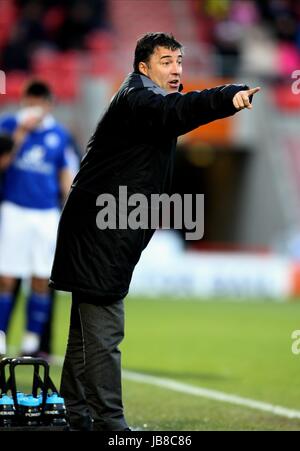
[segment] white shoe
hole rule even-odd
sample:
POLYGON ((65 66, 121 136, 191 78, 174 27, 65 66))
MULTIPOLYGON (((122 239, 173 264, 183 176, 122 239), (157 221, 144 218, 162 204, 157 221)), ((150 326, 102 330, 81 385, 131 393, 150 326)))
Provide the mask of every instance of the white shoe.
POLYGON ((0 356, 2 356, 6 355, 6 335, 3 330, 2 332, 0 329, 0 356))

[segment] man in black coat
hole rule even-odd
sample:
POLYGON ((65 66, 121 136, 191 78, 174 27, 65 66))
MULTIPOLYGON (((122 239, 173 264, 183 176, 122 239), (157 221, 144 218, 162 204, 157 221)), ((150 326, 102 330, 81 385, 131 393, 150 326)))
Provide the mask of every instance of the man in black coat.
POLYGON ((214 120, 230 116, 244 108, 252 109, 251 98, 260 88, 249 89, 246 85, 229 85, 181 94, 181 84, 183 49, 173 36, 163 33, 149 33, 138 40, 135 52, 134 72, 129 75, 113 98, 90 141, 62 214, 58 234, 56 252, 50 282, 53 288, 72 292, 72 307, 69 337, 62 377, 61 392, 65 399, 72 427, 76 429, 113 430, 124 430, 128 428, 124 417, 121 390, 121 370, 120 353, 118 347, 124 336, 123 300, 127 294, 134 268, 154 232, 151 228, 143 227, 135 229, 123 226, 130 211, 119 197, 119 187, 126 187, 127 194, 141 193, 149 200, 152 194, 168 193, 171 185, 175 149, 177 137, 214 120), (112 197, 118 206, 113 212, 115 216, 115 227, 99 228, 97 217, 99 210, 98 196, 103 193, 112 197))

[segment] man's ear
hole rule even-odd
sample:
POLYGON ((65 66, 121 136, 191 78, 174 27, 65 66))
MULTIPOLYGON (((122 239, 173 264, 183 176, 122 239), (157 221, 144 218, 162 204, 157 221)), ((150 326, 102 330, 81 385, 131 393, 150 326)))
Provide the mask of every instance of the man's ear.
POLYGON ((139 72, 146 76, 148 76, 148 67, 146 63, 144 62, 140 62, 139 65, 139 72))

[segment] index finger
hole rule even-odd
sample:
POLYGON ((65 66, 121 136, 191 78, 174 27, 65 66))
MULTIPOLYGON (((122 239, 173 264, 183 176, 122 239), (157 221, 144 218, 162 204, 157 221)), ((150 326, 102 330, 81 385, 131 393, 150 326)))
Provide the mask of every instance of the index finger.
POLYGON ((260 91, 261 88, 260 87, 257 87, 250 89, 247 91, 248 95, 252 95, 260 91))

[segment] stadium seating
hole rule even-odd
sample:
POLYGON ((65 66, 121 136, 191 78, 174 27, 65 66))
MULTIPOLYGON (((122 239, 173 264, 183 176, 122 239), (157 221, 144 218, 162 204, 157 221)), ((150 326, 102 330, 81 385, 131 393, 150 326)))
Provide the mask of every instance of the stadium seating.
POLYGON ((13 2, 5 0, 0 0, 0 48, 4 46, 6 43, 8 39, 10 33, 16 20, 17 16, 17 10, 13 2))
POLYGON ((13 102, 17 102, 19 101, 23 86, 28 79, 28 74, 24 72, 18 71, 13 71, 6 74, 6 95, 0 95, 0 104, 3 104, 13 102))
POLYGON ((33 76, 40 78, 48 82, 52 87, 57 98, 63 101, 75 99, 79 92, 79 81, 81 66, 81 56, 76 52, 41 51, 34 54, 32 61, 33 76))

